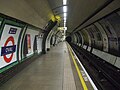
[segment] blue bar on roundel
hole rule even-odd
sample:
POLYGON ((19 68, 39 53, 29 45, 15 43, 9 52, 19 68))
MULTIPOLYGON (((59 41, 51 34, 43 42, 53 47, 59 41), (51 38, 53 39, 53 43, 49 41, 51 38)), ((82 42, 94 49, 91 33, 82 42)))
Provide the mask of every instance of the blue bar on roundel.
POLYGON ((14 46, 10 46, 2 47, 1 52, 1 56, 2 56, 13 53, 16 51, 16 45, 12 45, 14 46))

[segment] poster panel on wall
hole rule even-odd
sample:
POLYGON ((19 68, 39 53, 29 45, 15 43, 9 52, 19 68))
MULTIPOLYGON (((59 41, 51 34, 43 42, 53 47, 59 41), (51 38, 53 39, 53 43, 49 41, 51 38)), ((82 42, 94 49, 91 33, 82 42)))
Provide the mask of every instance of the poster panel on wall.
POLYGON ((30 34, 27 34, 27 42, 28 54, 31 53, 31 39, 30 34))
POLYGON ((39 33, 39 31, 29 28, 28 28, 26 32, 27 37, 26 41, 27 39, 27 48, 29 53, 25 55, 28 56, 29 56, 35 53, 34 50, 35 45, 34 47, 35 43, 34 45, 36 35, 40 34, 39 33))
POLYGON ((1 47, 0 50, 0 69, 17 61, 17 44, 20 32, 21 32, 21 28, 16 26, 5 24, 3 30, 0 42, 1 47))
POLYGON ((37 47, 38 53, 42 52, 42 37, 39 37, 38 35, 37 40, 37 47))

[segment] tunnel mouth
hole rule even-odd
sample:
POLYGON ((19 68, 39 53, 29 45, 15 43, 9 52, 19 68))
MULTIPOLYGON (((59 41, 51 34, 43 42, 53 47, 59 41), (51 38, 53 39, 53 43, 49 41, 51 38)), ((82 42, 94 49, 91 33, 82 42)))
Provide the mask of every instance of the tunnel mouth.
POLYGON ((66 41, 70 43, 72 39, 69 35, 67 38, 66 36, 66 41))

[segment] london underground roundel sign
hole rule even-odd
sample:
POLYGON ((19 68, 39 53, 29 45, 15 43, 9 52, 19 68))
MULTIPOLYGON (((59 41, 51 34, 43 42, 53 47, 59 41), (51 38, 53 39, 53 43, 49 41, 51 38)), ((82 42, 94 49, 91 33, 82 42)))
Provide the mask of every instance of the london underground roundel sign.
POLYGON ((13 56, 13 54, 16 50, 16 45, 14 45, 15 43, 14 44, 14 40, 13 36, 10 36, 6 41, 4 45, 4 47, 2 47, 1 53, 1 57, 2 55, 6 63, 8 63, 12 60, 13 56), (10 56, 8 58, 7 55, 10 54, 10 56), (11 43, 11 45, 7 45, 10 44, 11 43))

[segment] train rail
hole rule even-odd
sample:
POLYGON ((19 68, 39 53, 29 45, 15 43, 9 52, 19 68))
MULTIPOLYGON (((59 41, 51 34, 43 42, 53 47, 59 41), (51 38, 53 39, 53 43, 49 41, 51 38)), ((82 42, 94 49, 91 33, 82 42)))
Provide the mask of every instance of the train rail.
POLYGON ((92 79, 96 85, 99 90, 119 90, 120 88, 120 69, 119 69, 112 65, 100 58, 91 53, 76 45, 72 43, 69 43, 78 57, 79 59, 82 63, 86 69, 92 79))

